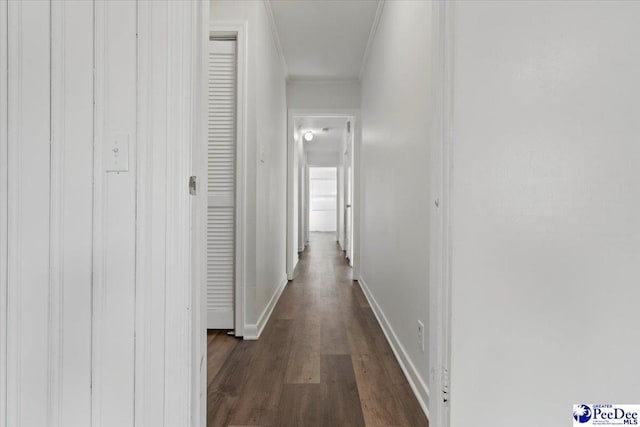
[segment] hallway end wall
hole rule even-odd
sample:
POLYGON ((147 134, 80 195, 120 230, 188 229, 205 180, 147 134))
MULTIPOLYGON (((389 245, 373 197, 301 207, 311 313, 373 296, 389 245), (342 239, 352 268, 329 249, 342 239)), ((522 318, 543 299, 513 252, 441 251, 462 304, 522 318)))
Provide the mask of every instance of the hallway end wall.
POLYGON ((433 3, 429 2, 386 2, 382 14, 363 75, 361 109, 362 113, 361 180, 361 264, 360 281, 416 393, 424 410, 429 411, 429 344, 430 205, 430 166, 429 77, 424 70, 429 70, 431 54, 431 23, 433 3), (418 320, 423 324, 424 349, 418 342, 418 320))

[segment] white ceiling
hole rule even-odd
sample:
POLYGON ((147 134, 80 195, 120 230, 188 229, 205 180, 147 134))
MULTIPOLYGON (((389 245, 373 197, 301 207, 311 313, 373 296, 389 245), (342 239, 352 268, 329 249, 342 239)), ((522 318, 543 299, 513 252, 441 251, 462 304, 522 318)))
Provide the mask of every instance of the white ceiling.
POLYGON ((300 135, 309 130, 314 133, 314 139, 310 142, 304 141, 305 150, 310 151, 332 151, 337 153, 340 149, 342 140, 342 135, 346 128, 347 118, 317 117, 302 117, 295 119, 295 126, 298 133, 300 135), (329 127, 327 132, 321 130, 325 127, 329 127))
POLYGON ((378 6, 378 0, 271 0, 271 5, 277 30, 290 79, 354 79, 358 78, 378 6))

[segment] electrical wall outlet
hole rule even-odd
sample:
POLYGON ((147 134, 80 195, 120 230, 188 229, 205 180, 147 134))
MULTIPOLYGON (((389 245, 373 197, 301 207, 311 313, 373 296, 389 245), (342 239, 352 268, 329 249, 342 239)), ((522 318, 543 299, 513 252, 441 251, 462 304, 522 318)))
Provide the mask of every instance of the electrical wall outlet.
POLYGON ((417 340, 418 347, 423 353, 424 351, 424 325, 419 319, 417 322, 417 330, 418 336, 417 335, 418 342, 417 340))

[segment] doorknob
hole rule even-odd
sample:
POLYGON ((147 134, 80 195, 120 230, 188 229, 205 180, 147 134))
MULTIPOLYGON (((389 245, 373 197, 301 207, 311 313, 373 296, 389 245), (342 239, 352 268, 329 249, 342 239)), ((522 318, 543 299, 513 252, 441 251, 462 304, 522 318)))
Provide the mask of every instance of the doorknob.
POLYGON ((345 206, 347 207, 345 208, 351 208, 351 205, 349 204, 345 206))

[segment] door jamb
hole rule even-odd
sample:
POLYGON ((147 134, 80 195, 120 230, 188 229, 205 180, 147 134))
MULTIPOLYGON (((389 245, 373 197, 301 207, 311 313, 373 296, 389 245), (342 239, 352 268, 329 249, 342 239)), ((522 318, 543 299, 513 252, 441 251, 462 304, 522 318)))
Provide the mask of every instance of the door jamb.
POLYGON ((438 0, 434 5, 433 69, 432 73, 436 88, 433 97, 433 108, 436 116, 434 120, 434 143, 439 145, 436 150, 438 156, 432 160, 439 163, 435 166, 439 188, 434 189, 432 209, 436 210, 435 218, 439 218, 439 222, 436 226, 431 258, 435 275, 431 277, 430 292, 430 344, 432 361, 430 368, 430 386, 433 396, 430 406, 431 421, 435 427, 450 427, 450 417, 451 387, 451 329, 452 249, 452 207, 453 129, 453 92, 454 6, 446 0, 438 0))
POLYGON ((294 246, 297 250, 297 242, 293 242, 293 220, 294 214, 293 173, 294 157, 295 153, 294 122, 296 118, 309 116, 318 117, 353 117, 352 126, 354 134, 353 187, 352 203, 353 229, 353 280, 359 279, 360 263, 360 193, 361 188, 360 177, 360 148, 361 142, 360 109, 288 109, 287 134, 288 141, 287 148, 287 222, 286 271, 288 280, 292 280, 295 266, 294 260, 292 255, 294 246))

